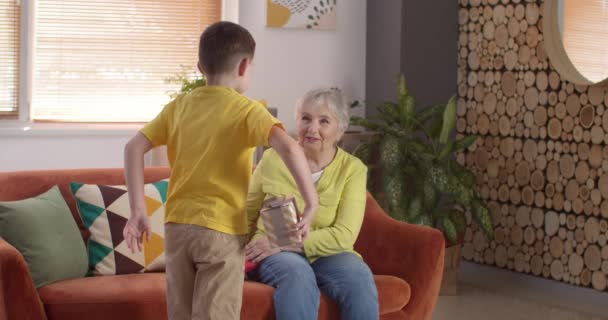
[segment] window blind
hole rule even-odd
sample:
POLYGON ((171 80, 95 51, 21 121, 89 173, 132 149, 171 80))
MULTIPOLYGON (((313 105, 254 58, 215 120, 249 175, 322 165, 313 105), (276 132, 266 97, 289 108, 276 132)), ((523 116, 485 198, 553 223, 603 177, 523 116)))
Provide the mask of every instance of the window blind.
POLYGON ((99 122, 138 122, 151 120, 169 100, 166 92, 177 89, 180 85, 167 83, 166 79, 173 77, 184 68, 193 73, 196 69, 199 36, 206 26, 220 20, 221 0, 121 0, 88 1, 76 0, 36 0, 35 20, 34 80, 32 95, 32 116, 33 120, 99 122))
POLYGON ((20 32, 20 8, 18 0, 0 0, 0 98, 0 117, 14 117, 18 116, 19 94, 20 32))
POLYGON ((581 74, 592 81, 600 81, 608 77, 608 0, 588 0, 584 1, 566 0, 563 3, 563 17, 564 21, 563 32, 563 40, 566 51, 570 59, 581 74))

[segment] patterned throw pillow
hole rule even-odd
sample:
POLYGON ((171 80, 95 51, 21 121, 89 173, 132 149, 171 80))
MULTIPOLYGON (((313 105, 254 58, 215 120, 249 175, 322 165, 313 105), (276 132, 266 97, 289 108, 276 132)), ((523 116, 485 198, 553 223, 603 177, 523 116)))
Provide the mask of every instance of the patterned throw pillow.
POLYGON ((130 208, 126 186, 112 186, 76 183, 71 182, 71 189, 78 205, 79 211, 85 226, 91 234, 88 244, 89 262, 90 273, 94 275, 109 275, 135 273, 147 271, 163 271, 165 267, 164 240, 164 216, 168 185, 168 179, 144 185, 144 190, 148 216, 150 220, 152 234, 150 242, 144 240, 142 252, 132 253, 123 237, 123 229, 130 216, 130 208))

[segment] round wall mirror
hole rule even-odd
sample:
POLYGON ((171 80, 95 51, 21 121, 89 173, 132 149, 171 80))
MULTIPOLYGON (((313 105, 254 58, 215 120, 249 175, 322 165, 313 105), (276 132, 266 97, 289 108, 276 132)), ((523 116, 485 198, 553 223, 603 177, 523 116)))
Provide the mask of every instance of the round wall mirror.
POLYGON ((563 78, 576 84, 592 85, 596 84, 608 85, 608 0, 547 0, 543 3, 545 7, 543 27, 547 54, 553 65, 563 78))

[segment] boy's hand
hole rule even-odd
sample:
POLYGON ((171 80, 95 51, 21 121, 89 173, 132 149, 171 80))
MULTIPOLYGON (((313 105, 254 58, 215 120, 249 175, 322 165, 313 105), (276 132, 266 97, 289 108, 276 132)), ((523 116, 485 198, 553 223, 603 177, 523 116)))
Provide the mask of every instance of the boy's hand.
POLYGON ((277 152, 291 173, 295 180, 301 195, 304 200, 306 207, 300 220, 296 226, 296 231, 303 241, 308 236, 310 225, 315 214, 319 206, 319 201, 317 192, 312 179, 310 169, 303 151, 296 141, 291 138, 281 129, 275 126, 271 131, 269 139, 270 144, 277 152))
POLYGON ((147 216, 144 194, 144 154, 153 148, 153 144, 143 133, 139 132, 125 145, 125 176, 131 211, 131 215, 123 230, 123 236, 129 249, 134 253, 136 244, 138 251, 142 251, 143 235, 145 231, 149 242, 151 239, 151 235, 150 222, 147 216))
POLYGON ((146 214, 132 214, 131 218, 127 222, 123 231, 123 236, 126 242, 129 249, 134 253, 137 245, 137 251, 139 252, 143 250, 143 240, 144 232, 146 235, 146 240, 149 241, 151 240, 151 232, 150 223, 149 219, 146 214))
POLYGON ((300 217, 300 221, 296 224, 296 228, 297 234, 301 237, 302 241, 306 239, 309 233, 310 226, 316 210, 306 208, 303 213, 300 217))

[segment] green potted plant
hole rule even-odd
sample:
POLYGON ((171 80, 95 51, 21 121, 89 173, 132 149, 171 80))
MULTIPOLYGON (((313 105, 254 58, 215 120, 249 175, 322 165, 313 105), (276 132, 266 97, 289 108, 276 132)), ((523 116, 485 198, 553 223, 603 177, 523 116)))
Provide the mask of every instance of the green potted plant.
POLYGON ((475 188, 475 177, 468 169, 457 162, 455 153, 467 148, 476 141, 477 136, 469 136, 456 139, 454 133, 456 118, 456 100, 453 96, 447 103, 424 108, 417 108, 415 97, 408 91, 403 75, 398 82, 397 102, 384 102, 378 106, 378 116, 374 119, 368 119, 353 117, 351 121, 353 125, 361 126, 376 133, 371 139, 359 145, 353 153, 369 165, 372 176, 380 179, 370 179, 369 189, 379 200, 388 213, 394 218, 406 222, 428 226, 440 229, 444 234, 449 252, 446 251, 446 265, 459 261, 461 243, 467 226, 466 212, 470 212, 472 219, 488 238, 493 238, 493 227, 489 210, 475 188), (448 257, 449 253, 457 257, 448 257))
POLYGON ((165 79, 165 83, 174 84, 180 84, 180 90, 172 90, 165 93, 172 99, 176 98, 178 95, 189 92, 198 87, 206 85, 206 79, 203 74, 196 71, 189 71, 186 67, 182 65, 180 69, 183 69, 172 77, 165 79))

